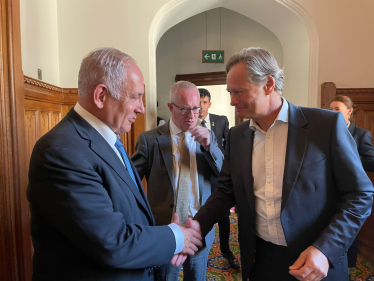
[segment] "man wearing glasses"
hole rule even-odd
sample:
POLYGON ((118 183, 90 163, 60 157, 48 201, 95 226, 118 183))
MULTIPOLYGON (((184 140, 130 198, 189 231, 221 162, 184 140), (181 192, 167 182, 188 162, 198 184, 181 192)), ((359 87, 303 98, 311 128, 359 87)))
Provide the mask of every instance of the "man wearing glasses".
MULTIPOLYGON (((185 81, 181 81, 174 84, 170 90, 170 102, 168 106, 172 116, 171 120, 167 123, 154 129, 140 134, 136 144, 136 152, 131 158, 141 178, 146 177, 148 189, 147 196, 157 225, 162 225, 170 223, 173 215, 179 215, 179 224, 184 225, 187 217, 193 217, 211 194, 210 179, 212 175, 217 177, 221 169, 223 156, 213 132, 201 126, 196 126, 200 109, 200 93, 194 84, 185 81)), ((183 267, 184 280, 205 280, 208 255, 214 239, 214 230, 212 229, 205 238, 206 246, 202 248, 193 256, 179 256, 179 260, 185 260, 183 267)), ((157 275, 158 280, 178 280, 181 266, 177 267, 170 264, 159 269, 157 275)))

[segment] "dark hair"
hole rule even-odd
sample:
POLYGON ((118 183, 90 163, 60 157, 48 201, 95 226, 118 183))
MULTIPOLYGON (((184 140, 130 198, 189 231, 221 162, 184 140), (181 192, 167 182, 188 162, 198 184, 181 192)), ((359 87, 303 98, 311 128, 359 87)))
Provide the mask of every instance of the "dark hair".
POLYGON ((200 98, 207 97, 209 98, 209 103, 211 100, 211 96, 208 90, 204 88, 200 88, 198 89, 200 94, 200 98))
POLYGON ((352 116, 353 115, 355 115, 357 111, 356 106, 353 102, 350 97, 341 95, 337 95, 330 103, 334 101, 342 102, 348 109, 353 108, 352 116))

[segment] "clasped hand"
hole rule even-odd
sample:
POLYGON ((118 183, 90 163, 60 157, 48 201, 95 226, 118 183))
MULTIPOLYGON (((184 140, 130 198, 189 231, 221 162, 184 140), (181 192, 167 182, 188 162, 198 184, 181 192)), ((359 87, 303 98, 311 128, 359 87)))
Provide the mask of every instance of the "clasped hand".
POLYGON ((182 251, 179 253, 174 255, 171 261, 172 265, 178 266, 183 263, 186 259, 188 255, 194 255, 198 251, 198 247, 202 247, 202 239, 200 227, 199 223, 191 218, 188 218, 184 226, 179 225, 179 217, 177 213, 174 213, 172 222, 178 224, 181 229, 183 233, 184 237, 184 245, 182 251))

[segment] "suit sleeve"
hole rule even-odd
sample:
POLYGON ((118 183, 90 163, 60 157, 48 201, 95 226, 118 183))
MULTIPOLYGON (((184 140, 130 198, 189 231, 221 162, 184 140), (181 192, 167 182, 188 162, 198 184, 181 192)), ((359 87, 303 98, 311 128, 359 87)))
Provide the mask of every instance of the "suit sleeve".
POLYGON ((200 145, 201 150, 204 156, 212 170, 214 175, 218 176, 221 170, 223 161, 223 154, 221 150, 219 149, 216 138, 213 131, 209 130, 210 136, 210 149, 211 150, 207 151, 200 145))
POLYGON ((361 157, 361 161, 365 171, 368 172, 374 172, 374 150, 371 133, 370 132, 365 130, 365 132, 360 140, 358 144, 358 150, 359 154, 361 157))
POLYGON ((331 133, 331 141, 330 145, 332 170, 335 180, 335 185, 339 192, 340 196, 334 214, 326 228, 322 232, 312 245, 321 250, 329 260, 333 266, 340 261, 356 237, 361 227, 370 214, 372 206, 373 188, 372 184, 363 169, 357 152, 356 145, 347 128, 342 114, 337 114, 331 133))
POLYGON ((103 172, 107 167, 97 166, 82 152, 73 147, 53 147, 51 148, 34 150, 30 166, 28 197, 34 212, 33 220, 43 219, 43 227, 48 227, 51 235, 60 235, 69 241, 89 258, 101 265, 112 268, 133 269, 144 268, 169 263, 174 253, 175 246, 173 233, 168 226, 150 226, 147 222, 131 191, 125 189, 122 204, 126 212, 121 212, 115 209, 110 193, 110 189, 107 183, 112 174, 103 172), (144 224, 136 223, 143 220, 144 224))
POLYGON ((199 210, 194 219, 198 221, 200 224, 203 236, 206 236, 212 228, 216 222, 220 221, 223 217, 227 216, 227 212, 235 205, 235 198, 231 176, 230 165, 230 151, 229 136, 227 139, 227 146, 225 150, 225 153, 221 171, 219 175, 219 188, 211 195, 203 206, 199 210))

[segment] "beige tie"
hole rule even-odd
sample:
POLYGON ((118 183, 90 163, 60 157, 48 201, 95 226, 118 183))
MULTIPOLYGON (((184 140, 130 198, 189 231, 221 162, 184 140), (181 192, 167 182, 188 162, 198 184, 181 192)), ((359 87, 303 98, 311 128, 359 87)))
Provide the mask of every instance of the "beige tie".
POLYGON ((180 225, 184 225, 188 217, 189 203, 189 194, 190 180, 191 182, 190 175, 190 154, 188 145, 187 140, 187 132, 183 132, 183 139, 182 144, 180 148, 180 163, 179 176, 178 189, 177 202, 176 211, 179 216, 180 221, 180 225))

